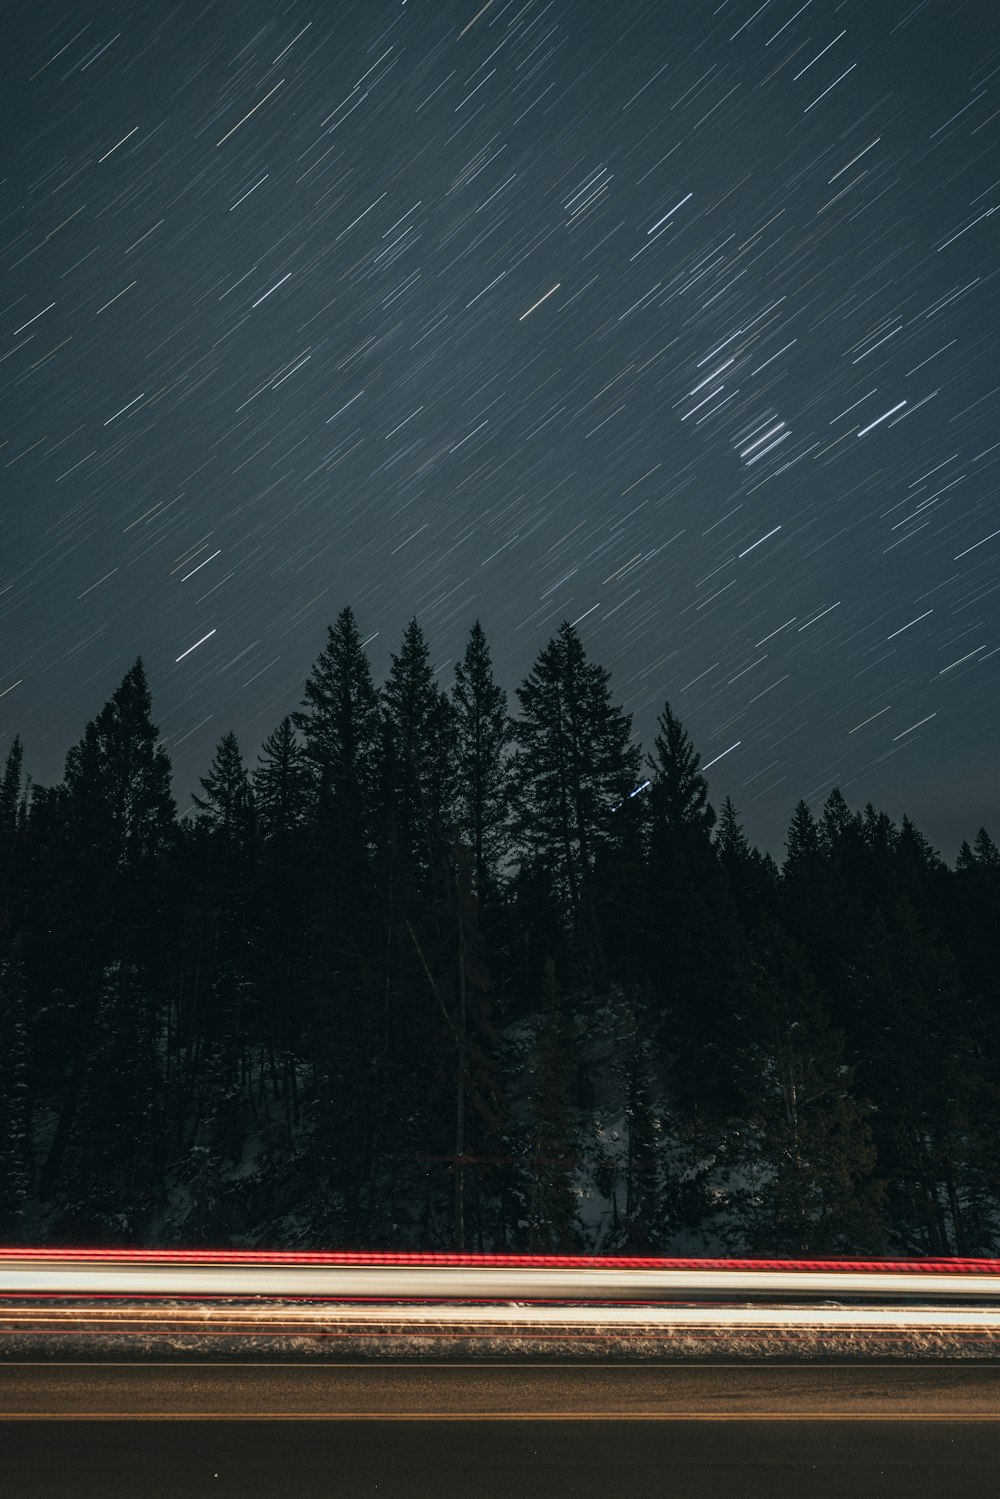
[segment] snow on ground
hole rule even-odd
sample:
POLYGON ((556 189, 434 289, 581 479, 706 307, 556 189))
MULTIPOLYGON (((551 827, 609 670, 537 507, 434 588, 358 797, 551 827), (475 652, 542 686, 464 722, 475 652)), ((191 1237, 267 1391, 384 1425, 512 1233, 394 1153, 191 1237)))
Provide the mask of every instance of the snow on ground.
POLYGON ((159 1303, 0 1308, 0 1357, 11 1359, 226 1357, 399 1360, 528 1359, 680 1361, 691 1360, 997 1360, 1000 1356, 1000 1307, 761 1307, 524 1306, 510 1303, 472 1308, 467 1305, 368 1306, 268 1302, 247 1303, 159 1303))

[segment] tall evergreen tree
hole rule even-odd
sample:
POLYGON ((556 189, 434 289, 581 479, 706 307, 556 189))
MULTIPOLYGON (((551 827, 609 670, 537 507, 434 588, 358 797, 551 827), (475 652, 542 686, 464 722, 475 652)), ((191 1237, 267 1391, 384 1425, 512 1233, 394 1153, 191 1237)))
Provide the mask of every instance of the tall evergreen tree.
POLYGON ((823 991, 833 1002, 835 1015, 839 1020, 842 951, 837 930, 835 902, 836 892, 830 858, 821 827, 806 802, 801 799, 794 809, 786 839, 786 856, 782 870, 781 917, 791 936, 803 949, 808 967, 823 991))
POLYGON ((751 930, 766 917, 776 915, 777 904, 778 870, 770 856, 764 857, 750 844, 740 823, 731 798, 727 796, 723 803, 715 833, 715 848, 726 877, 728 887, 738 918, 745 932, 751 930))
POLYGON ((552 888, 580 975, 599 992, 607 987, 608 976, 594 869, 601 848, 619 836, 614 814, 637 785, 640 750, 631 740, 631 717, 612 701, 608 671, 588 660, 575 626, 565 622, 540 655, 517 693, 522 714, 515 724, 516 753, 513 771, 517 836, 523 864, 552 888))
POLYGON ((703 1121, 722 1118, 735 1104, 735 1067, 739 1051, 738 1024, 741 1001, 740 944, 735 912, 710 834, 716 820, 697 752, 684 728, 667 703, 659 719, 653 753, 647 758, 652 777, 650 792, 650 847, 644 919, 648 979, 654 1012, 653 1027, 673 1077, 675 1095, 696 1132, 703 1121))
POLYGON ((30 1057, 25 988, 20 951, 18 943, 0 969, 0 1143, 0 1234, 7 1243, 16 1242, 23 1236, 25 1212, 33 1177, 31 1104, 29 1077, 30 1057))
POLYGON ((394 654, 382 695, 386 729, 391 741, 391 759, 387 759, 388 792, 396 846, 413 886, 433 898, 441 861, 450 845, 455 812, 456 759, 455 754, 455 710, 445 693, 437 686, 426 639, 415 618, 405 629, 399 653, 394 654))
POLYGON ((512 845, 509 815, 509 749, 512 739, 506 692, 494 680, 490 654, 484 633, 478 619, 472 629, 463 658, 455 667, 455 682, 452 692, 457 746, 456 767, 456 821, 461 836, 471 850, 473 875, 480 912, 488 912, 498 899, 502 868, 512 845))
POLYGON ((108 702, 67 755, 64 782, 55 799, 59 829, 52 851, 59 877, 52 886, 53 908, 46 916, 61 923, 61 970, 56 981, 67 997, 53 1009, 54 1044, 62 1046, 63 1075, 57 1122, 43 1173, 43 1187, 50 1192, 57 1179, 74 1124, 81 1086, 94 1054, 98 1010, 105 973, 114 964, 134 965, 146 998, 143 1019, 153 1032, 159 1025, 172 922, 170 886, 166 876, 167 858, 175 843, 175 808, 170 789, 170 764, 151 717, 151 700, 142 661, 136 660, 108 702))
POLYGON ((195 823, 194 856, 201 884, 201 926, 192 1005, 197 1018, 197 1041, 205 1043, 203 1109, 215 1119, 214 1138, 231 1156, 240 1156, 246 1108, 241 1095, 248 1076, 248 1048, 254 1028, 257 915, 257 838, 253 796, 238 740, 231 730, 219 740, 208 775, 199 779, 205 796, 191 796, 200 813, 195 823))
POLYGON ((200 814, 198 821, 210 832, 217 843, 239 855, 249 848, 253 835, 254 813, 253 795, 236 735, 230 730, 222 738, 217 746, 208 775, 199 779, 205 795, 200 798, 192 793, 192 799, 200 814))
POLYGON ((16 833, 18 808, 21 800, 22 788, 23 747, 19 736, 15 735, 6 756, 3 775, 0 781, 0 849, 8 848, 16 833))
POLYGON ((375 1094, 375 1078, 385 1050, 376 1019, 385 1009, 379 978, 382 938, 377 882, 381 817, 379 774, 382 728, 379 698, 353 611, 346 606, 328 630, 327 641, 306 682, 302 709, 291 717, 302 736, 305 762, 314 777, 313 804, 305 823, 304 865, 308 873, 305 969, 308 973, 305 1007, 312 1072, 313 1172, 322 1184, 324 1220, 330 1233, 338 1220, 348 1220, 348 1233, 365 1234, 373 1223, 368 1205, 374 1192, 377 1116, 383 1102, 375 1094))
POLYGON ((286 715, 271 734, 264 740, 252 778, 253 795, 261 837, 268 843, 294 844, 305 825, 314 805, 305 750, 297 738, 291 716, 286 715))
POLYGON ((353 611, 346 606, 328 631, 327 644, 315 663, 305 686, 302 710, 292 715, 293 722, 303 735, 307 760, 313 768, 320 797, 320 835, 340 852, 357 878, 370 846, 380 725, 378 697, 353 611))
POLYGON ((264 741, 253 776, 253 790, 258 822, 260 898, 257 947, 260 969, 260 999, 265 1040, 274 1067, 275 1050, 280 1054, 280 1092, 288 1131, 300 1122, 299 1099, 294 1049, 304 1043, 310 977, 308 960, 314 896, 311 863, 312 814, 316 806, 315 792, 303 746, 299 742, 290 716, 286 716, 264 741))
POLYGON ((3 775, 0 781, 0 957, 7 948, 20 926, 20 914, 17 910, 16 886, 18 882, 17 856, 19 812, 22 800, 22 777, 23 749, 19 735, 15 736, 6 757, 3 775))

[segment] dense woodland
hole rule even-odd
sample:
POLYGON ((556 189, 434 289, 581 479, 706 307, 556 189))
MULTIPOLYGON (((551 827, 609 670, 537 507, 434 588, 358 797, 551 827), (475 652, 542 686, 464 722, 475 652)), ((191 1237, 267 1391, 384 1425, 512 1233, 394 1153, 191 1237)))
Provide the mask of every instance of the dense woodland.
POLYGON ((1000 852, 982 829, 949 870, 908 818, 899 826, 871 806, 854 813, 836 789, 816 815, 801 801, 791 817, 782 869, 749 845, 729 800, 715 815, 691 740, 667 704, 648 754, 571 624, 560 627, 509 704, 477 623, 448 692, 439 684, 420 625, 410 623, 382 689, 375 685, 352 612, 343 610, 309 676, 301 703, 248 758, 232 732, 221 738, 193 805, 179 819, 141 660, 69 751, 61 785, 31 785, 15 738, 0 782, 0 1240, 12 1242, 639 1251, 980 1253, 1000 1250, 1000 852))

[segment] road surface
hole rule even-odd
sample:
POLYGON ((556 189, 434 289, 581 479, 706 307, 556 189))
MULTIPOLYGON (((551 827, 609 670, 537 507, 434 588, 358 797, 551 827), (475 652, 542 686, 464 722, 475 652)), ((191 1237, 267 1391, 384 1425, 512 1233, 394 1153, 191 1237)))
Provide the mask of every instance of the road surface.
POLYGON ((1000 1492, 1000 1366, 981 1364, 554 1365, 242 1363, 8 1363, 0 1366, 0 1448, 3 1454, 3 1493, 14 1499, 119 1499, 162 1499, 260 1495, 438 1499, 528 1499, 583 1495, 614 1499, 762 1499, 888 1496, 955 1499, 1000 1492))

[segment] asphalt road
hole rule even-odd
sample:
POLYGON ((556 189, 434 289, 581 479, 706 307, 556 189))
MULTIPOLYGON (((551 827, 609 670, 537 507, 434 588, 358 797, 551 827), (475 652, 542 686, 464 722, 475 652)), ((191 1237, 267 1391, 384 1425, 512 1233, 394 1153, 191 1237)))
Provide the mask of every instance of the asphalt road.
POLYGON ((611 1499, 762 1499, 887 1496, 957 1499, 1000 1492, 1000 1366, 982 1365, 474 1365, 75 1362, 0 1364, 0 1487, 5 1499, 147 1499, 264 1495, 436 1499, 523 1499, 585 1495, 611 1499))

